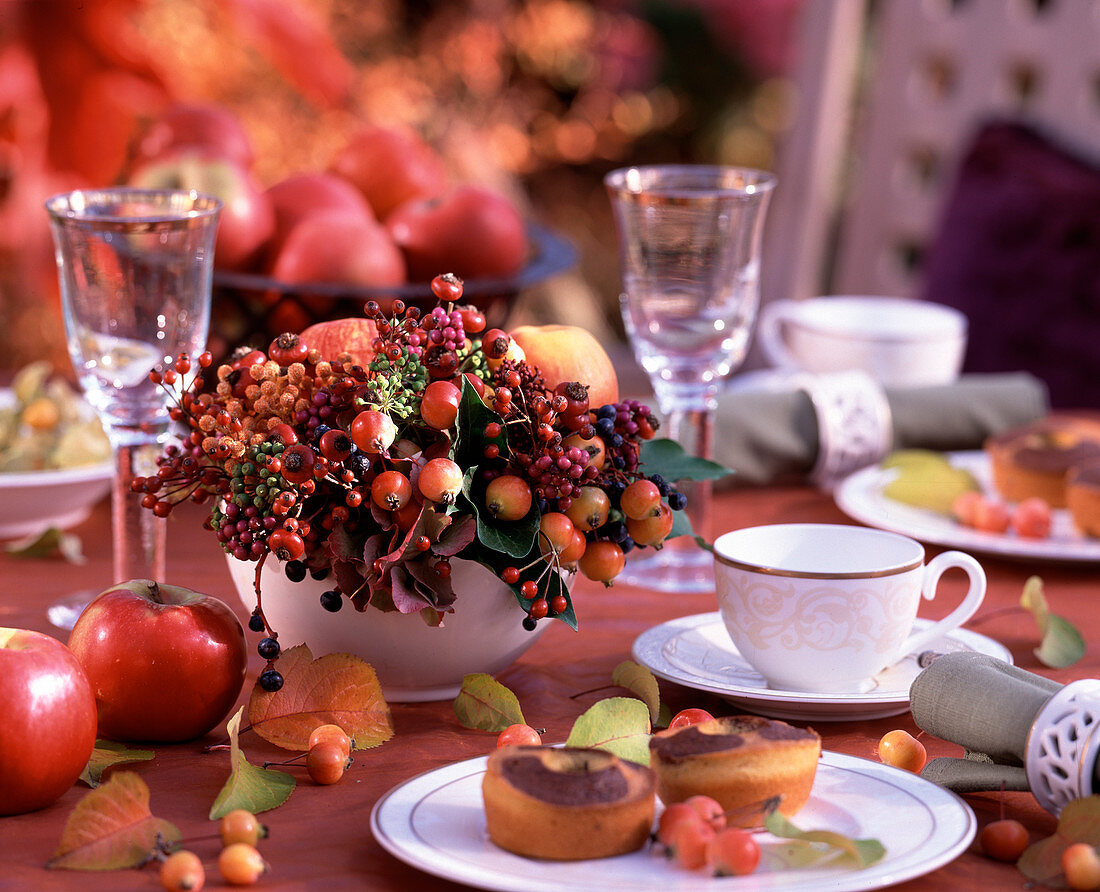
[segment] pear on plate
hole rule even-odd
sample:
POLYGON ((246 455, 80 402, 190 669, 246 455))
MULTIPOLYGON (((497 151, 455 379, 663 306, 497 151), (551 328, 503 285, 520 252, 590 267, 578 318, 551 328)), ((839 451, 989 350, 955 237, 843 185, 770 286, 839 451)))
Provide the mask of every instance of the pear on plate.
POLYGON ((960 494, 970 491, 980 491, 980 485, 972 473, 967 470, 953 466, 942 454, 915 450, 907 450, 910 454, 895 460, 893 464, 885 465, 890 457, 883 461, 884 467, 897 469, 897 475, 884 485, 882 492, 885 496, 901 503, 950 516, 952 504, 960 494))

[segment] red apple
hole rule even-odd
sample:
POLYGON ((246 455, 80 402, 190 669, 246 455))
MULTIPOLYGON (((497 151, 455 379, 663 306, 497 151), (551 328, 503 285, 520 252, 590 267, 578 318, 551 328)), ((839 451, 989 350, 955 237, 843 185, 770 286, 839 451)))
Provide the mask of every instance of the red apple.
POLYGON ((448 272, 470 279, 510 275, 519 270, 524 262, 527 250, 525 227, 519 211, 508 198, 490 189, 476 185, 462 185, 436 199, 413 200, 402 205, 386 219, 386 224, 406 259, 410 281, 430 281, 435 275, 448 272))
POLYGON ((343 178, 327 172, 293 174, 266 189, 266 193, 271 203, 275 217, 275 228, 270 247, 270 256, 276 256, 289 232, 306 217, 320 211, 338 210, 356 214, 366 219, 374 220, 374 214, 366 200, 356 187, 343 178))
POLYGON ((244 632, 233 611, 219 599, 175 585, 160 584, 146 580, 133 580, 104 591, 81 613, 70 635, 69 646, 86 671, 96 701, 100 736, 115 740, 182 742, 202 736, 224 719, 240 694, 245 675, 247 656, 244 632))
POLYGON ((332 210, 317 212, 308 216, 290 231, 271 266, 271 275, 282 282, 293 283, 321 282, 379 286, 402 284, 405 280, 405 261, 383 224, 353 212, 332 210))
POLYGON ((191 150, 185 150, 137 169, 130 181, 131 185, 146 188, 173 189, 193 189, 221 198, 225 205, 220 215, 215 250, 215 265, 220 269, 246 270, 254 266, 262 250, 274 233, 275 217, 271 202, 253 174, 236 162, 216 158, 191 150))
POLYGON ((365 197, 379 219, 384 219, 401 204, 415 198, 441 195, 447 186, 447 172, 442 160, 430 146, 411 131, 372 125, 363 127, 352 135, 348 142, 335 156, 330 167, 331 171, 354 184, 365 197))
POLYGON ((238 117, 228 108, 216 104, 179 102, 171 104, 152 120, 142 135, 134 151, 133 165, 137 168, 177 153, 182 149, 199 150, 210 157, 232 161, 248 170, 254 162, 254 152, 249 135, 238 117))
POLYGON ((91 756, 96 737, 96 707, 89 680, 77 659, 65 645, 50 636, 28 630, 0 628, 0 796, 0 815, 18 814, 42 808, 57 800, 75 783, 91 756))

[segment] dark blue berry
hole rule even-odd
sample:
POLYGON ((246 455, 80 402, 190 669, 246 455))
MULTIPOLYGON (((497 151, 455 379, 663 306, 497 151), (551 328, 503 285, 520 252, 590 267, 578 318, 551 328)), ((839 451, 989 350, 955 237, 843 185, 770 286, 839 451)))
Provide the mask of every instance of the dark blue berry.
POLYGON ((619 520, 606 523, 601 529, 601 533, 608 539, 614 542, 620 542, 628 535, 626 526, 624 522, 619 520))
POLYGON ((250 617, 248 623, 249 629, 254 632, 263 632, 265 629, 264 621, 259 614, 253 613, 250 617))
POLYGON ((332 429, 326 424, 322 423, 317 425, 317 426, 314 430, 315 439, 318 440, 322 437, 324 433, 325 433, 332 429))
POLYGON ((292 582, 300 582, 305 579, 307 572, 307 568, 303 561, 293 560, 286 563, 284 567, 284 572, 288 580, 292 582))
POLYGON ((636 544, 633 539, 628 536, 618 543, 624 554, 631 552, 636 546, 636 544))
POLYGON ((321 594, 320 599, 321 606, 327 611, 335 613, 339 611, 343 605, 343 598, 338 590, 327 590, 321 594))
POLYGON ((272 693, 280 690, 283 685, 284 681, 282 674, 278 671, 274 669, 268 669, 261 673, 259 680, 260 687, 266 692, 272 693))
POLYGON ((678 491, 669 492, 668 501, 669 507, 675 510, 683 510, 686 506, 688 502, 687 496, 683 493, 678 491))
POLYGON ((597 413, 597 419, 610 419, 613 421, 617 415, 617 409, 615 405, 610 404, 606 404, 598 408, 597 413))
POLYGON ((626 459, 621 455, 617 454, 612 457, 612 462, 613 466, 617 469, 621 469, 625 468, 626 464, 626 459))
POLYGON ((257 647, 257 651, 262 659, 269 660, 273 660, 277 658, 281 650, 280 646, 277 640, 270 637, 266 637, 260 641, 257 647))
POLYGON ((654 474, 648 479, 656 485, 662 497, 667 497, 671 491, 671 487, 663 477, 659 474, 654 474))
POLYGON ((310 576, 315 580, 321 581, 328 577, 330 571, 328 567, 320 567, 318 568, 310 568, 309 571, 310 576))
POLYGON ((616 479, 611 481, 605 485, 605 491, 609 498, 613 507, 618 507, 621 496, 626 487, 624 482, 616 479))
POLYGON ((597 420, 595 427, 596 431, 602 438, 607 439, 613 436, 615 432, 615 422, 613 418, 602 417, 597 420))
POLYGON ((523 618, 522 625, 526 631, 535 631, 538 622, 532 616, 528 615, 523 618))
POLYGON ((623 438, 621 434, 615 433, 608 439, 608 445, 611 447, 616 449, 622 446, 623 442, 623 438))
POLYGON ((544 498, 539 497, 537 505, 540 516, 545 514, 549 512, 549 505, 548 501, 544 498))

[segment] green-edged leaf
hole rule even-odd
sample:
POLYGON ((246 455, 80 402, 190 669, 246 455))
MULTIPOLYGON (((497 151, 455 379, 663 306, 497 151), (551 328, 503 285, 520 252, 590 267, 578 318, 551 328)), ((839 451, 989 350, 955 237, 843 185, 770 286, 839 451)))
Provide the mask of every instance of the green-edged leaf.
MULTIPOLYGON (((887 851, 878 839, 853 839, 838 832, 825 830, 803 831, 793 824, 778 811, 772 811, 765 820, 765 828, 776 837, 805 843, 821 851, 825 857, 830 857, 830 863, 836 863, 833 857, 850 860, 855 868, 864 868, 873 864, 882 859, 887 851)), ((790 850, 800 866, 818 861, 807 852, 798 853, 796 849, 790 850)))
POLYGON ((657 679, 650 670, 633 661, 627 660, 617 665, 613 671, 612 680, 614 685, 628 689, 645 703, 649 711, 651 725, 656 725, 660 712, 660 694, 657 679))
POLYGON ((103 774, 109 769, 120 764, 151 760, 156 756, 153 750, 129 749, 124 744, 109 740, 97 739, 90 759, 79 779, 92 788, 98 787, 102 780, 103 774))
POLYGON ((498 733, 513 724, 526 723, 517 698, 513 692, 485 672, 465 675, 461 689, 453 704, 455 715, 464 727, 498 733))
POLYGON ((41 532, 10 543, 4 547, 6 551, 16 557, 35 558, 44 558, 59 556, 74 564, 84 564, 86 559, 82 551, 81 539, 75 534, 63 532, 56 527, 51 526, 41 532))
POLYGON ((231 775, 213 803, 209 816, 210 820, 217 820, 234 809, 245 809, 255 814, 277 807, 288 799, 296 784, 295 778, 285 772, 253 766, 247 760, 239 745, 239 730, 244 709, 243 705, 226 724, 231 746, 231 775))
POLYGON ((169 822, 152 816, 149 806, 149 789, 145 782, 134 772, 118 771, 100 786, 88 792, 77 804, 69 816, 58 848, 45 866, 51 869, 93 870, 111 870, 134 867, 144 862, 153 854, 159 838, 169 843, 178 842, 181 837, 179 830, 169 822))
POLYGON ((713 480, 720 479, 734 473, 731 469, 712 461, 694 456, 687 452, 675 441, 665 438, 660 438, 642 442, 639 462, 643 464, 647 477, 658 473, 670 482, 684 479, 699 480, 713 480))
POLYGON ((1075 626, 1065 618, 1050 612, 1044 593, 1042 579, 1035 575, 1026 580, 1019 604, 1034 615, 1041 637, 1040 646, 1033 651, 1043 665, 1053 668, 1067 668, 1085 656, 1086 645, 1082 636, 1075 626))
POLYGON ((595 747, 609 751, 622 758, 645 765, 650 762, 648 745, 651 728, 649 707, 640 700, 632 698, 614 697, 598 701, 576 720, 566 742, 566 746, 595 747))
POLYGON ((1062 879, 1061 856, 1065 849, 1073 843, 1083 842, 1093 846, 1100 846, 1100 796, 1093 795, 1071 801, 1064 807, 1060 815, 1057 830, 1054 834, 1029 846, 1017 862, 1017 868, 1028 878, 1054 888, 1066 888, 1062 879))

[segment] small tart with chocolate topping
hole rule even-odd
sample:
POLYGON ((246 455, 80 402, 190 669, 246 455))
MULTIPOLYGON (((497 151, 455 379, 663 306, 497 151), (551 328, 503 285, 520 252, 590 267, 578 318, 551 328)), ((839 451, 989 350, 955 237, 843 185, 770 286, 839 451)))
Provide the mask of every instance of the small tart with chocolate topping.
POLYGON ((987 440, 985 450, 989 458, 994 486, 1002 497, 1011 502, 1019 502, 1032 497, 1039 497, 1055 508, 1067 508, 1066 482, 1069 471, 1077 465, 1100 458, 1100 422, 1088 418, 1055 414, 1027 426, 1006 431, 987 440))
POLYGON ((1066 488, 1067 506, 1075 525, 1086 535, 1100 538, 1100 459, 1075 466, 1068 475, 1066 488))
POLYGON ((650 739, 651 764, 657 775, 659 796, 666 805, 685 800, 695 795, 707 795, 718 801, 727 812, 727 820, 730 826, 753 827, 763 824, 765 803, 778 797, 778 810, 787 817, 796 813, 809 799, 821 750, 820 736, 811 729, 801 729, 780 721, 745 715, 719 718, 658 733, 650 739))
POLYGON ((482 787, 489 837, 498 846, 521 856, 557 860, 579 860, 608 857, 637 850, 645 844, 654 820, 656 779, 652 770, 598 749, 527 746, 508 746, 497 750, 489 757, 482 787))

